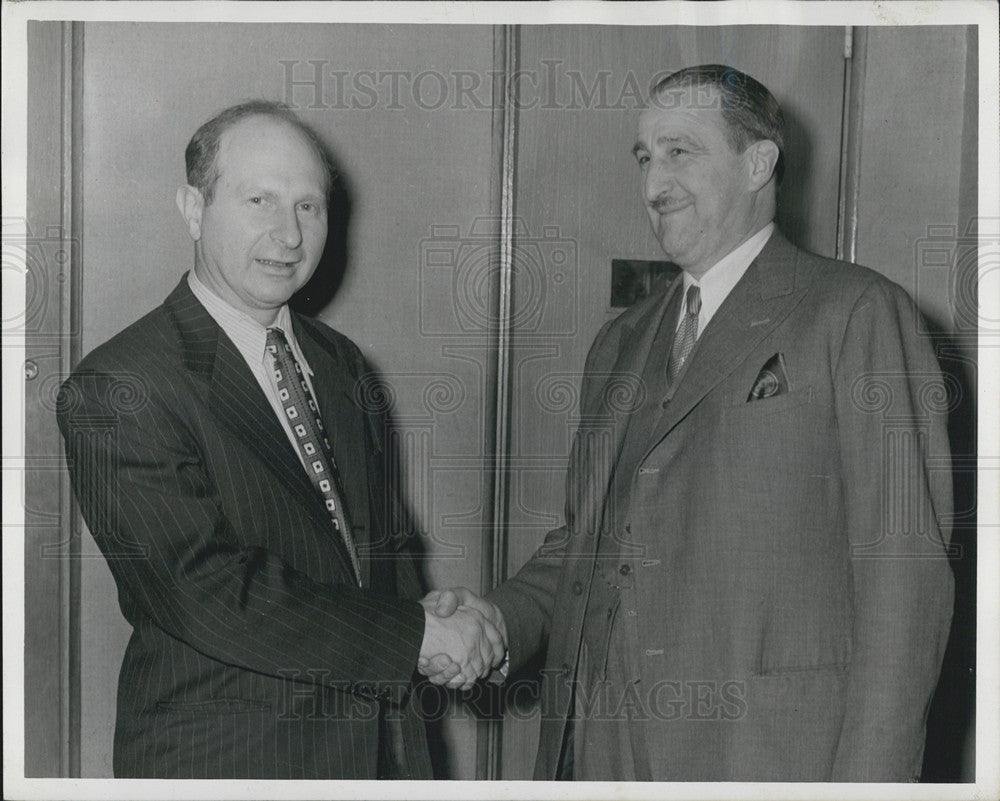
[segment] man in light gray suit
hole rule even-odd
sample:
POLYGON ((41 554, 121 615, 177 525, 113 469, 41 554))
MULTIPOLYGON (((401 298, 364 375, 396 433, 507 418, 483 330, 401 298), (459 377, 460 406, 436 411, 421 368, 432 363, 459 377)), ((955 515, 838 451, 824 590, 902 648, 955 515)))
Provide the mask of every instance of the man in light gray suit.
MULTIPOLYGON (((653 232, 682 275, 601 329, 588 356, 581 391, 581 422, 570 457, 565 520, 515 577, 481 600, 462 588, 439 594, 437 612, 446 613, 460 602, 478 607, 505 632, 512 669, 547 645, 542 694, 542 730, 535 777, 595 780, 913 781, 921 765, 927 709, 937 680, 951 619, 953 582, 947 559, 952 482, 940 371, 913 304, 901 288, 872 270, 807 254, 787 241, 773 223, 783 167, 783 119, 776 101, 761 83, 729 67, 711 65, 685 69, 660 81, 640 119, 634 151, 653 232), (626 411, 609 390, 625 375, 634 378, 634 404, 626 411)), ((441 659, 435 681, 448 682, 451 670, 441 659)))

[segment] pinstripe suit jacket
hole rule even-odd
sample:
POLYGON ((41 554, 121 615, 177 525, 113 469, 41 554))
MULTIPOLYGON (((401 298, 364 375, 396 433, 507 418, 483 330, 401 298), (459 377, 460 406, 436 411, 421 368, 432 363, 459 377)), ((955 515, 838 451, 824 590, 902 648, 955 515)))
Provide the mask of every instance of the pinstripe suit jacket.
POLYGON ((116 777, 376 778, 381 714, 401 722, 410 777, 431 778, 425 733, 409 691, 425 624, 414 566, 391 533, 394 505, 385 501, 381 418, 357 405, 353 389, 366 368, 355 345, 329 327, 292 314, 296 338, 314 373, 314 385, 324 424, 329 431, 363 565, 363 590, 354 583, 350 560, 283 429, 237 349, 191 293, 185 277, 164 304, 91 353, 61 388, 58 416, 74 490, 84 516, 114 575, 123 613, 134 628, 120 672, 114 754, 116 777))

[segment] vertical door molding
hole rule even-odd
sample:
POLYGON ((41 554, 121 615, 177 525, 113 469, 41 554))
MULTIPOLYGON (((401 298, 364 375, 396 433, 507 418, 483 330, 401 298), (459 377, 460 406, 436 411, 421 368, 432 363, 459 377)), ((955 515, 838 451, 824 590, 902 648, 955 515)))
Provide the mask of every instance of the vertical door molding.
MULTIPOLYGON (((84 22, 67 23, 70 51, 64 59, 64 65, 68 62, 69 76, 65 80, 69 113, 64 117, 63 158, 64 190, 64 219, 70 230, 72 244, 68 287, 69 303, 67 309, 64 305, 63 319, 72 335, 68 340, 68 368, 73 369, 82 358, 83 214, 83 130, 84 22)), ((80 547, 83 530, 82 515, 69 486, 68 476, 64 474, 63 485, 64 507, 68 512, 62 528, 68 537, 70 551, 65 606, 68 617, 67 689, 68 775, 75 778, 81 775, 81 742, 82 738, 80 661, 81 647, 81 612, 80 547)))
POLYGON ((845 30, 845 59, 842 139, 839 192, 836 258, 855 262, 857 257, 858 209, 864 92, 867 55, 867 32, 865 28, 848 26, 845 30))
MULTIPOLYGON (((513 279, 517 103, 515 95, 516 87, 508 80, 517 71, 518 49, 518 26, 506 25, 494 27, 493 78, 493 107, 491 161, 490 216, 494 222, 496 239, 496 283, 493 320, 495 324, 490 334, 494 368, 492 398, 486 398, 486 419, 495 421, 492 431, 488 429, 483 452, 492 456, 492 463, 485 472, 490 485, 484 493, 491 506, 488 516, 492 524, 485 529, 482 548, 481 591, 486 592, 506 579, 508 514, 511 379, 509 372, 513 279)), ((502 719, 494 718, 480 721, 478 733, 476 779, 501 779, 502 719)))
POLYGON ((24 764, 26 777, 76 777, 80 771, 79 616, 79 564, 80 518, 71 493, 55 418, 55 402, 60 382, 79 359, 81 203, 79 173, 81 164, 79 107, 82 97, 82 22, 33 22, 28 29, 28 160, 26 243, 28 293, 24 323, 26 363, 25 406, 25 527, 24 764))

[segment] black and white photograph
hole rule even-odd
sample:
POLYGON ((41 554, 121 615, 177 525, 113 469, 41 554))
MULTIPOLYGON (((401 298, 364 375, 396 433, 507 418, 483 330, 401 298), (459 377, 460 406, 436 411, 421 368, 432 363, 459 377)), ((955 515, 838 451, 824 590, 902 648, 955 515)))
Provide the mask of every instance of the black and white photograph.
POLYGON ((265 798, 992 798, 1000 794, 1000 620, 998 616, 1000 237, 997 6, 976 0, 952 2, 109 3, 3 2, 4 798, 265 798))

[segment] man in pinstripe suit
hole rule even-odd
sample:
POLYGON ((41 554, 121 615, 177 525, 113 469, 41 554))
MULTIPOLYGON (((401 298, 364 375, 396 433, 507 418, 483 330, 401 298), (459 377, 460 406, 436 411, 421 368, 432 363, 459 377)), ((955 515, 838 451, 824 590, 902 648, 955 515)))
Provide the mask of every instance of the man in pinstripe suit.
POLYGON ((504 657, 500 633, 473 609, 441 621, 420 603, 416 572, 395 525, 382 470, 382 420, 356 402, 354 386, 367 370, 357 347, 338 332, 290 311, 286 302, 311 276, 324 249, 332 170, 319 139, 282 105, 253 101, 226 110, 202 126, 186 148, 187 182, 176 200, 195 245, 195 264, 164 304, 91 353, 62 387, 58 415, 76 498, 117 582, 121 608, 134 629, 120 672, 114 755, 115 776, 173 778, 431 778, 430 761, 412 684, 419 659, 447 653, 470 681, 504 657))

